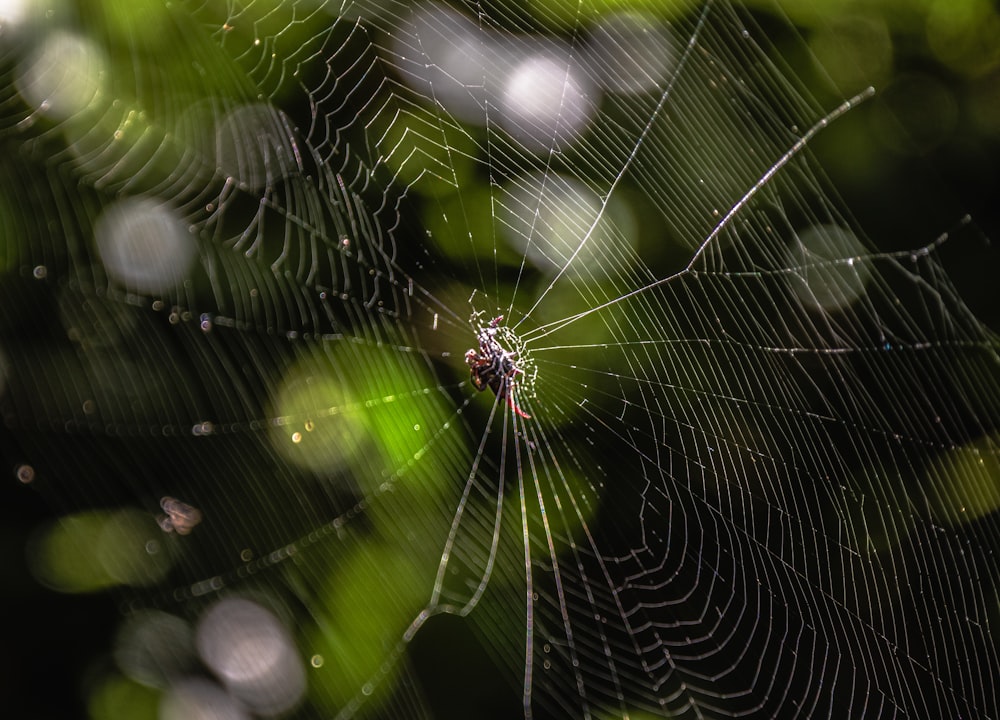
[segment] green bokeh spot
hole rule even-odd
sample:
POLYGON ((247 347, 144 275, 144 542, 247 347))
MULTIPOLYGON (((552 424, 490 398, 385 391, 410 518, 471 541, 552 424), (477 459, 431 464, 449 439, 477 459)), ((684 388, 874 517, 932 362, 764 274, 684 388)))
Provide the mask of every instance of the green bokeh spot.
POLYGON ((174 538, 166 537, 151 515, 134 510, 124 510, 107 515, 94 550, 108 575, 117 583, 134 586, 148 586, 156 584, 166 576, 172 564, 169 540, 174 538))
POLYGON ((94 687, 89 696, 87 705, 90 720, 155 720, 158 716, 159 692, 129 680, 121 675, 114 674, 106 677, 94 687))
POLYGON ((319 605, 326 608, 325 620, 314 628, 309 650, 322 661, 314 663, 310 683, 315 701, 332 712, 341 709, 359 694, 371 696, 369 710, 388 694, 397 672, 396 654, 401 648, 402 635, 429 597, 430 590, 426 574, 402 547, 371 544, 353 552, 339 572, 331 575, 319 599, 319 605))
POLYGON ((115 580, 108 572, 95 551, 101 539, 108 517, 107 513, 95 511, 77 514, 61 519, 47 529, 33 541, 28 550, 29 564, 36 578, 44 585, 60 592, 73 593, 82 593, 99 591, 115 584, 115 580))
POLYGON ((489 187, 471 177, 460 193, 451 194, 437 202, 428 204, 424 212, 424 225, 431 241, 442 255, 453 261, 473 263, 478 259, 484 271, 492 273, 493 266, 519 267, 522 256, 496 235, 493 196, 489 187))
POLYGON ((420 108, 394 116, 393 121, 376 137, 381 159, 392 172, 397 184, 414 189, 423 195, 432 197, 448 195, 465 186, 471 179, 477 150, 475 143, 462 126, 447 124, 441 117, 420 108))

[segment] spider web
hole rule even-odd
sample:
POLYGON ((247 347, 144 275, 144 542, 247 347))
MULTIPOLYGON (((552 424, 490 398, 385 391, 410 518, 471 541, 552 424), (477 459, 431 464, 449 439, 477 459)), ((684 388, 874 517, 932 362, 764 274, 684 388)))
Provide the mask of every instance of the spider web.
POLYGON ((163 715, 216 707, 256 715, 428 717, 469 712, 546 717, 997 717, 995 616, 997 341, 963 303, 942 267, 942 250, 964 240, 949 235, 902 252, 874 250, 828 186, 808 144, 869 94, 823 106, 810 98, 747 14, 725 3, 606 17, 588 3, 445 5, 374 2, 149 3, 146 16, 108 8, 76 27, 62 10, 24 26, 7 52, 3 103, 5 260, 3 334, 5 452, 18 480, 43 492, 65 519, 29 549, 43 581, 69 592, 113 588, 124 615, 113 653, 120 676, 154 689, 163 715), (530 419, 472 383, 463 356, 489 321, 500 316, 499 343, 517 354, 516 401, 530 419), (176 510, 190 504, 201 513, 188 535, 176 510))

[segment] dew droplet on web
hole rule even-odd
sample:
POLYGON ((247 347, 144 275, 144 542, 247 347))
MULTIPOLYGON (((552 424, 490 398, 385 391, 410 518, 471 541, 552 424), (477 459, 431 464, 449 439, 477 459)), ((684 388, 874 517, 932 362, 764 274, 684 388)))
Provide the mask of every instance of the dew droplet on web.
POLYGON ((16 467, 15 473, 17 480, 23 484, 29 484, 35 480, 35 469, 30 465, 26 464, 22 464, 16 467))

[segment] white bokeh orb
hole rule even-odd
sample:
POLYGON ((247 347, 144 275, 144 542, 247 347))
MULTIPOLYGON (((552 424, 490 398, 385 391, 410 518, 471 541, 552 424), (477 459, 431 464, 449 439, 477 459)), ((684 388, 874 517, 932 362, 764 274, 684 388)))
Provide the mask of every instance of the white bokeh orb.
POLYGON ((106 208, 94 227, 95 243, 101 260, 109 276, 130 291, 148 294, 164 293, 182 282, 189 274, 198 252, 198 245, 181 218, 174 209, 153 198, 126 198, 106 208))

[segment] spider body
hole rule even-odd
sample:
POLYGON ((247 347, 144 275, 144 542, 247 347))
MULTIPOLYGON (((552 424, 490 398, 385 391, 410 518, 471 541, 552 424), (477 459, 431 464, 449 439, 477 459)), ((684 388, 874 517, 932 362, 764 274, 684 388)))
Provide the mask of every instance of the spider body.
POLYGON ((499 399, 506 400, 508 406, 519 416, 526 419, 531 417, 519 408, 514 398, 516 376, 523 372, 516 364, 517 352, 506 351, 497 340, 497 330, 504 317, 499 315, 478 332, 479 349, 469 349, 465 354, 465 359, 470 368, 472 385, 480 392, 489 387, 499 399))

